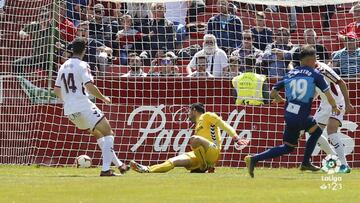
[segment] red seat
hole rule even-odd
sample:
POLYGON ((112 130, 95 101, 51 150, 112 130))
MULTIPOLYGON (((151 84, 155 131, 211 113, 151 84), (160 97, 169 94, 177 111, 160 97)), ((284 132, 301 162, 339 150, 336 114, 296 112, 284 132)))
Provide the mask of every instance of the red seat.
POLYGON ((197 22, 200 22, 198 23, 202 22, 207 23, 208 21, 213 15, 212 13, 201 13, 203 14, 197 15, 197 22))
POLYGON ((299 32, 303 32, 306 29, 312 28, 313 29, 318 33, 322 31, 322 21, 321 14, 319 13, 304 13, 300 14, 297 14, 297 30, 298 28, 299 32))
POLYGON ((192 39, 190 38, 186 40, 183 42, 183 47, 189 47, 190 45, 199 44, 202 48, 203 43, 203 39, 192 39))
POLYGON ((284 13, 266 12, 266 20, 265 22, 267 27, 272 28, 277 28, 282 27, 289 28, 289 22, 288 15, 284 13))
POLYGON ((330 29, 332 33, 337 33, 343 29, 349 24, 355 21, 352 14, 348 13, 335 13, 332 17, 330 21, 330 29))
POLYGON ((343 45, 338 41, 336 36, 328 40, 323 40, 322 42, 326 48, 329 52, 330 53, 332 53, 343 48, 343 45))
POLYGON ((243 10, 239 10, 237 13, 237 14, 240 18, 243 24, 243 28, 244 30, 249 29, 253 26, 255 25, 254 16, 254 14, 245 9, 243 10))
POLYGON ((179 66, 185 66, 186 68, 187 64, 191 61, 189 60, 178 60, 177 63, 179 66))
POLYGON ((217 5, 207 5, 205 9, 206 14, 207 13, 211 13, 215 14, 218 13, 217 9, 217 5))

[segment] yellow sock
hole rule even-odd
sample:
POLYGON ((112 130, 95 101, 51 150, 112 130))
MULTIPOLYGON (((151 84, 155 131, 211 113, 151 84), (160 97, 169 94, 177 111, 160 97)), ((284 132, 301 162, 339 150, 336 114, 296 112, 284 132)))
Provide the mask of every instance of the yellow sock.
POLYGON ((160 164, 154 165, 149 167, 149 172, 152 173, 162 173, 167 172, 173 169, 174 168, 174 164, 170 161, 168 160, 160 164))

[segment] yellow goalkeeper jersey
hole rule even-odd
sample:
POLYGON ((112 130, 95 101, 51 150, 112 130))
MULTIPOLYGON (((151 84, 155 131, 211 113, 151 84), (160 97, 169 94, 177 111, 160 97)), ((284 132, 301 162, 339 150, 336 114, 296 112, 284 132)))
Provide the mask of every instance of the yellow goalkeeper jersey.
POLYGON ((217 114, 210 112, 206 112, 199 117, 196 123, 195 131, 195 135, 197 135, 203 137, 213 143, 220 149, 221 149, 221 136, 220 129, 224 130, 225 131, 232 137, 236 135, 236 131, 228 124, 220 118, 217 114))

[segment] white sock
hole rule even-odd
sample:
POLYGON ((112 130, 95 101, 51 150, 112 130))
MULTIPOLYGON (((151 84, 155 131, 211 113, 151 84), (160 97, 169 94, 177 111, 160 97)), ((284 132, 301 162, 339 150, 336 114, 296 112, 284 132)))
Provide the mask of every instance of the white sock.
POLYGON ((332 149, 329 143, 327 138, 323 135, 321 135, 318 140, 317 143, 320 147, 327 155, 332 154, 332 155, 336 155, 336 153, 333 148, 332 149))
MULTIPOLYGON (((122 164, 123 166, 123 162, 121 162, 117 157, 114 151, 112 149, 112 163, 117 167, 121 166, 122 164)), ((104 138, 106 137, 103 137, 98 139, 97 138, 97 142, 101 150, 103 148, 104 142, 104 138)), ((113 137, 112 134, 111 137, 113 137)), ((110 136, 105 136, 108 137, 110 136)))
POLYGON ((338 133, 332 133, 334 134, 330 134, 329 137, 331 143, 334 147, 338 157, 342 165, 348 165, 346 159, 344 151, 344 145, 340 137, 340 134, 338 133))
POLYGON ((111 169, 110 168, 112 160, 112 151, 113 141, 112 139, 108 139, 105 137, 104 136, 104 141, 102 150, 103 160, 102 169, 103 171, 107 171, 111 169))

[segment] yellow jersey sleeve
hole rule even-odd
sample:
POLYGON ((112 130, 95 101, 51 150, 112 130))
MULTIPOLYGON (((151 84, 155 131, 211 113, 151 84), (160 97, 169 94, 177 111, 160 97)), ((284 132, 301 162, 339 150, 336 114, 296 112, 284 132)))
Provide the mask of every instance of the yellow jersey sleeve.
POLYGON ((206 112, 204 116, 204 119, 205 121, 217 126, 221 129, 225 131, 229 135, 232 137, 233 137, 237 134, 234 128, 232 127, 220 118, 217 114, 208 112, 206 112))

